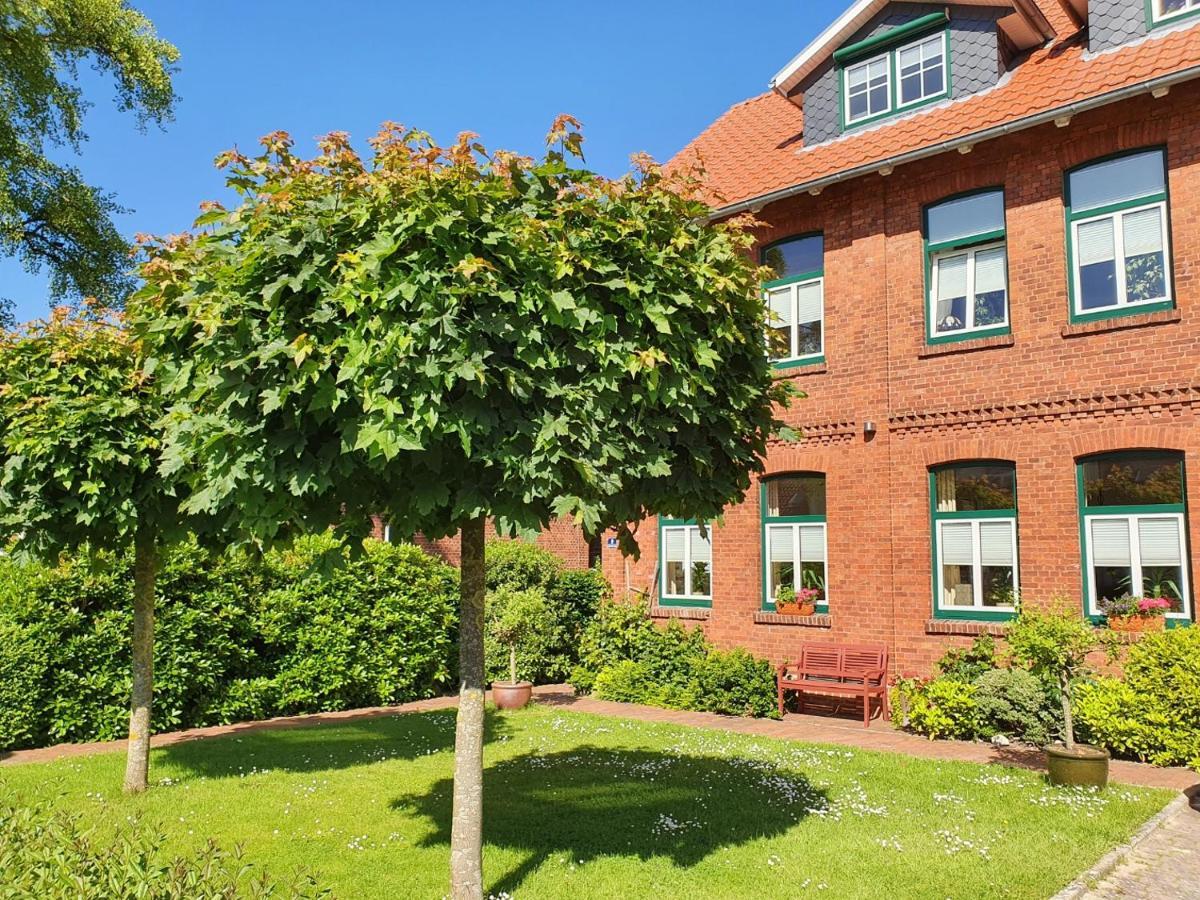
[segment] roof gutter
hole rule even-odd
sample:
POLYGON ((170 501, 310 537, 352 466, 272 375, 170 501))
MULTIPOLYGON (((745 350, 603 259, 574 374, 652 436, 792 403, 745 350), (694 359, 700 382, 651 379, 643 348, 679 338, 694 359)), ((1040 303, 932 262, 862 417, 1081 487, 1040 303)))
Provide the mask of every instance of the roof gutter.
POLYGON ((906 152, 841 171, 831 175, 798 184, 716 209, 708 217, 710 221, 749 211, 756 211, 768 204, 807 192, 817 192, 826 187, 864 175, 938 155, 946 152, 1045 124, 1058 119, 1071 117, 1084 112, 1200 77, 1200 64, 1176 72, 1090 98, 1054 108, 1029 116, 922 148, 906 152))

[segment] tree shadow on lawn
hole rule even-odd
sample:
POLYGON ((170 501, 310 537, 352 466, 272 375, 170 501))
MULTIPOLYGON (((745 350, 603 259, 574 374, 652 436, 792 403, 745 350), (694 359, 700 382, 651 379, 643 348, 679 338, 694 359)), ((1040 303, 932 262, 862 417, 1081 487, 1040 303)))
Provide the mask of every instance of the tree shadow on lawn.
MULTIPOLYGON (((163 760, 197 775, 212 778, 239 776, 255 769, 297 773, 339 769, 389 760, 409 760, 454 749, 456 710, 449 709, 420 713, 410 713, 356 722, 335 722, 306 727, 256 731, 169 745, 161 750, 163 760)), ((501 739, 511 734, 511 728, 502 717, 489 711, 485 723, 485 742, 501 739)))
MULTIPOLYGON (((784 770, 767 761, 737 757, 728 758, 587 746, 546 755, 527 754, 489 766, 485 772, 484 840, 487 844, 526 851, 526 860, 488 889, 491 894, 514 893, 528 876, 556 854, 581 862, 604 856, 669 857, 677 867, 690 867, 721 848, 782 834, 810 814, 828 807, 828 795, 795 770, 784 770)), ((435 827, 422 846, 449 845, 453 779, 445 778, 434 784, 427 793, 394 799, 391 808, 426 817, 435 827)))

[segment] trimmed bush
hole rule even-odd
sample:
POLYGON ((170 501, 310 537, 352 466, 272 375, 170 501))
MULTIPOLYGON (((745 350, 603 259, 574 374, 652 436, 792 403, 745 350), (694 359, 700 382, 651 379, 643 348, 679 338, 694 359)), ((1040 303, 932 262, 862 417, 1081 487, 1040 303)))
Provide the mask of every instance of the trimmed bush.
POLYGON ((980 729, 974 685, 945 677, 932 679, 898 679, 892 691, 892 702, 895 710, 905 717, 908 729, 931 738, 973 739, 980 729))
MULTIPOLYGON (((214 556, 189 543, 164 553, 156 610, 154 730, 158 731, 294 713, 326 711, 430 697, 453 685, 457 614, 457 571, 412 546, 366 542, 364 553, 350 559, 345 546, 331 535, 303 539, 289 552, 273 553, 259 561, 214 556)), ((131 557, 103 555, 97 560, 68 558, 55 568, 0 559, 0 749, 122 737, 127 730, 130 681, 131 557)))
POLYGON ((561 664, 557 652, 564 639, 559 622, 555 620, 543 589, 535 586, 524 590, 505 585, 487 593, 485 612, 485 655, 488 681, 510 681, 510 641, 516 649, 516 680, 543 682, 557 675, 561 664))
POLYGON ((1062 732, 1061 705, 1053 686, 1049 686, 1025 669, 1015 667, 993 669, 985 672, 974 681, 975 714, 978 722, 977 736, 988 739, 998 734, 1037 746, 1043 746, 1060 737, 1062 732))
POLYGON ((1078 685, 1075 690, 1075 712, 1081 732, 1089 742, 1109 748, 1115 755, 1149 761, 1159 765, 1193 765, 1200 760, 1200 628, 1183 626, 1160 633, 1146 633, 1129 649, 1122 680, 1106 677, 1078 685))
POLYGON ((688 629, 675 620, 662 629, 654 624, 639 604, 606 600, 584 634, 580 651, 580 663, 570 677, 576 691, 593 694, 600 699, 729 714, 777 717, 774 673, 769 663, 739 649, 727 652, 714 649, 700 628, 688 629))

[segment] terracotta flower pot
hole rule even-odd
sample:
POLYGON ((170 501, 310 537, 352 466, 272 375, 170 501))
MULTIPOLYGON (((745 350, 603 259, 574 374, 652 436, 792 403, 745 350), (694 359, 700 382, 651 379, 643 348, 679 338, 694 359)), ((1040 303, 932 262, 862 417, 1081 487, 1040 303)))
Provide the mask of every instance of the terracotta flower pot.
POLYGON ((532 683, 524 681, 517 682, 492 682, 492 699, 497 708, 509 710, 522 708, 529 703, 532 693, 532 683))
POLYGON ((804 603, 798 604, 798 615, 803 616, 811 616, 815 614, 816 608, 814 603, 808 602, 810 603, 804 603))
POLYGON ((1116 631, 1130 632, 1161 631, 1165 629, 1165 618, 1161 616, 1130 615, 1132 616, 1109 616, 1107 620, 1110 629, 1116 631))
POLYGON ((1064 786, 1093 786, 1101 788, 1107 786, 1110 754, 1107 750, 1077 743, 1074 748, 1069 750, 1064 746, 1050 746, 1045 749, 1049 779, 1052 784, 1064 786))
POLYGON ((776 602, 776 613, 780 615, 799 615, 801 609, 800 604, 793 602, 789 603, 781 602, 776 602))

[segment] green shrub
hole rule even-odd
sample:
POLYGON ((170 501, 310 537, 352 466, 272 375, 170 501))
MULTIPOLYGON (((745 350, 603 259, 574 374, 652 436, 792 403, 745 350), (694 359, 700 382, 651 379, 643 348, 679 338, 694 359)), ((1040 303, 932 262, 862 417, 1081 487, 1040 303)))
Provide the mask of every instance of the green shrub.
POLYGON ((640 605, 609 600, 601 603, 600 610, 584 632, 580 650, 580 662, 570 677, 577 692, 594 694, 599 699, 732 714, 777 717, 774 674, 770 664, 742 650, 716 651, 699 628, 688 629, 675 620, 663 628, 656 626, 640 605))
POLYGON ((246 862, 239 851, 227 854, 211 841, 187 857, 167 858, 160 852, 164 838, 137 824, 121 826, 111 838, 100 839, 97 832, 82 825, 78 817, 45 805, 27 804, 11 798, 0 798, 0 858, 4 874, 2 895, 6 897, 35 897, 41 900, 74 900, 85 897, 130 900, 137 898, 264 898, 269 897, 312 898, 331 896, 306 876, 298 876, 289 884, 281 885, 246 862))
POLYGON ((485 612, 485 653, 487 678, 491 681, 525 680, 541 682, 557 674, 556 652, 562 641, 559 624, 554 617, 543 589, 536 587, 522 590, 506 585, 487 593, 485 612), (510 672, 510 644, 515 653, 516 676, 510 672))
POLYGON ((1190 764, 1200 759, 1200 628, 1172 628, 1162 633, 1145 633, 1129 650, 1124 669, 1124 680, 1106 677, 1079 684, 1075 689, 1075 707, 1080 730, 1090 742, 1108 748, 1116 755, 1150 761, 1159 765, 1190 764))
POLYGON ((487 590, 496 590, 505 586, 521 590, 532 588, 543 588, 548 592, 563 570, 562 560, 551 552, 525 540, 510 540, 493 540, 488 542, 485 551, 485 581, 487 590))
POLYGON ((930 679, 898 679, 892 691, 892 705, 904 716, 909 729, 932 738, 972 739, 978 735, 980 725, 975 697, 975 687, 971 684, 944 677, 930 679))
POLYGON ((1059 737, 1062 729, 1061 705, 1055 689, 1020 667, 990 669, 974 680, 974 697, 978 736, 988 739, 998 734, 1038 746, 1042 746, 1059 737))
MULTIPOLYGON (((456 635, 457 573, 413 546, 366 542, 366 552, 351 560, 340 540, 325 535, 301 540, 293 549, 257 560, 216 557, 191 543, 168 549, 163 556, 156 608, 154 730, 395 702, 434 695, 452 684, 456 635)), ((100 554, 96 559, 70 558, 53 567, 0 558, 0 750, 66 741, 112 740, 127 731, 130 681, 131 561, 128 555, 100 554)))
POLYGON ((964 683, 972 683, 985 674, 997 668, 995 641, 990 635, 983 635, 976 638, 969 648, 953 648, 947 651, 937 663, 937 668, 941 674, 951 679, 964 683))

